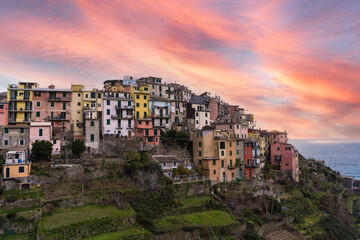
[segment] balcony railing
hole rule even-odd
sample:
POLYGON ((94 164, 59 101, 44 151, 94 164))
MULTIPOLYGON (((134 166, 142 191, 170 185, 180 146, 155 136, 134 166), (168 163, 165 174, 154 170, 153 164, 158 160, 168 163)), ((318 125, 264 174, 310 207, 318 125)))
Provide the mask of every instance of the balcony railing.
POLYGON ((49 116, 48 119, 50 121, 68 121, 70 120, 66 119, 66 116, 49 116))
POLYGON ((134 109, 134 105, 130 106, 126 106, 128 105, 124 106, 126 105, 118 106, 117 104, 116 109, 134 109))
POLYGON ((251 163, 247 163, 246 162, 245 167, 251 168, 249 167, 259 167, 259 163, 253 162, 249 162, 251 163))
POLYGON ((48 101, 64 101, 69 102, 70 100, 71 102, 70 97, 50 97, 49 96, 48 101))

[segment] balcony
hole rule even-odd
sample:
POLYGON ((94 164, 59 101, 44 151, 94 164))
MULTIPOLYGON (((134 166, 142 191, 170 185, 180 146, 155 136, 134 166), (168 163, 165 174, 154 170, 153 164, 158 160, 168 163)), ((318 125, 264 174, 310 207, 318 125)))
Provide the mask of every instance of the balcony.
POLYGON ((48 101, 57 102, 68 102, 72 101, 70 99, 70 97, 50 97, 49 96, 48 101))
POLYGON ((9 112, 32 112, 32 108, 28 108, 30 107, 23 109, 24 108, 9 107, 9 112))
POLYGON ((123 106, 116 106, 116 109, 134 109, 134 108, 133 104, 132 106, 129 106, 125 105, 127 106, 121 105, 123 106))
POLYGON ((23 121, 19 121, 14 119, 9 119, 9 123, 30 123, 30 119, 24 119, 23 121))
POLYGON ((46 119, 49 121, 71 121, 68 119, 66 119, 66 116, 50 116, 46 119))
POLYGON ((252 162, 245 164, 245 167, 248 168, 254 168, 259 167, 259 163, 253 162, 252 162))
POLYGON ((276 155, 275 160, 276 161, 281 162, 282 160, 282 156, 280 155, 276 155))
POLYGON ((117 115, 111 115, 111 119, 133 119, 134 117, 134 115, 121 115, 123 116, 119 115, 121 116, 117 115))
POLYGON ((10 101, 30 101, 30 98, 28 97, 19 98, 18 96, 12 96, 11 98, 10 96, 10 101))
POLYGON ((229 164, 228 169, 234 169, 239 166, 234 165, 230 165, 229 164))

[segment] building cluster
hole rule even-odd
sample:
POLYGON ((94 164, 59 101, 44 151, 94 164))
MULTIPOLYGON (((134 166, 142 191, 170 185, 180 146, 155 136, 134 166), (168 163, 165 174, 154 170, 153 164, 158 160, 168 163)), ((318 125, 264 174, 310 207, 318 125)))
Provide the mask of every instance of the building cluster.
MULTIPOLYGON (((293 146, 287 143, 287 132, 267 131, 255 128, 254 116, 245 112, 244 108, 227 103, 218 96, 212 96, 208 91, 196 96, 188 87, 175 83, 166 83, 159 77, 145 77, 137 79, 127 76, 122 79, 105 81, 102 89, 90 88, 83 85, 72 84, 69 89, 59 89, 52 85, 42 89, 36 82, 22 82, 8 85, 7 98, 0 101, 0 152, 5 158, 5 163, 3 169, 3 179, 22 179, 23 188, 28 187, 28 179, 32 163, 27 160, 31 154, 32 143, 43 140, 53 143, 53 155, 60 154, 66 143, 77 139, 84 141, 88 154, 103 153, 103 140, 110 135, 125 139, 140 139, 147 148, 156 148, 160 146, 160 133, 171 129, 187 132, 193 142, 193 156, 192 167, 197 168, 204 168, 210 179, 217 182, 230 181, 244 178, 249 179, 259 174, 267 158, 272 165, 279 165, 281 170, 290 171, 296 180, 298 171, 297 153, 293 146)), ((179 165, 178 160, 170 159, 171 164, 179 165)), ((157 161, 163 164, 168 158, 164 157, 157 161)))

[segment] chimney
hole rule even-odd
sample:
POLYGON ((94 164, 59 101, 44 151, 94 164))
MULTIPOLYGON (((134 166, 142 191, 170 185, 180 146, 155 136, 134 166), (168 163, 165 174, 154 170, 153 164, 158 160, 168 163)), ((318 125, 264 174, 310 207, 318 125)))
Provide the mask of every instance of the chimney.
POLYGON ((55 89, 55 85, 49 85, 49 87, 47 88, 51 89, 55 89))

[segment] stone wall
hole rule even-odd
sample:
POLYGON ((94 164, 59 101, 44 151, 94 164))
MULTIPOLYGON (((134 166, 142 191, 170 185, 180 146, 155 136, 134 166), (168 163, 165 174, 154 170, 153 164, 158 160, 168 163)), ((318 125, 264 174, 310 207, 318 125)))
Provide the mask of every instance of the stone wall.
POLYGON ((175 192, 176 197, 182 198, 183 197, 193 196, 204 195, 210 195, 211 191, 211 185, 210 181, 204 181, 200 182, 186 183, 173 185, 174 189, 174 194, 175 192))

